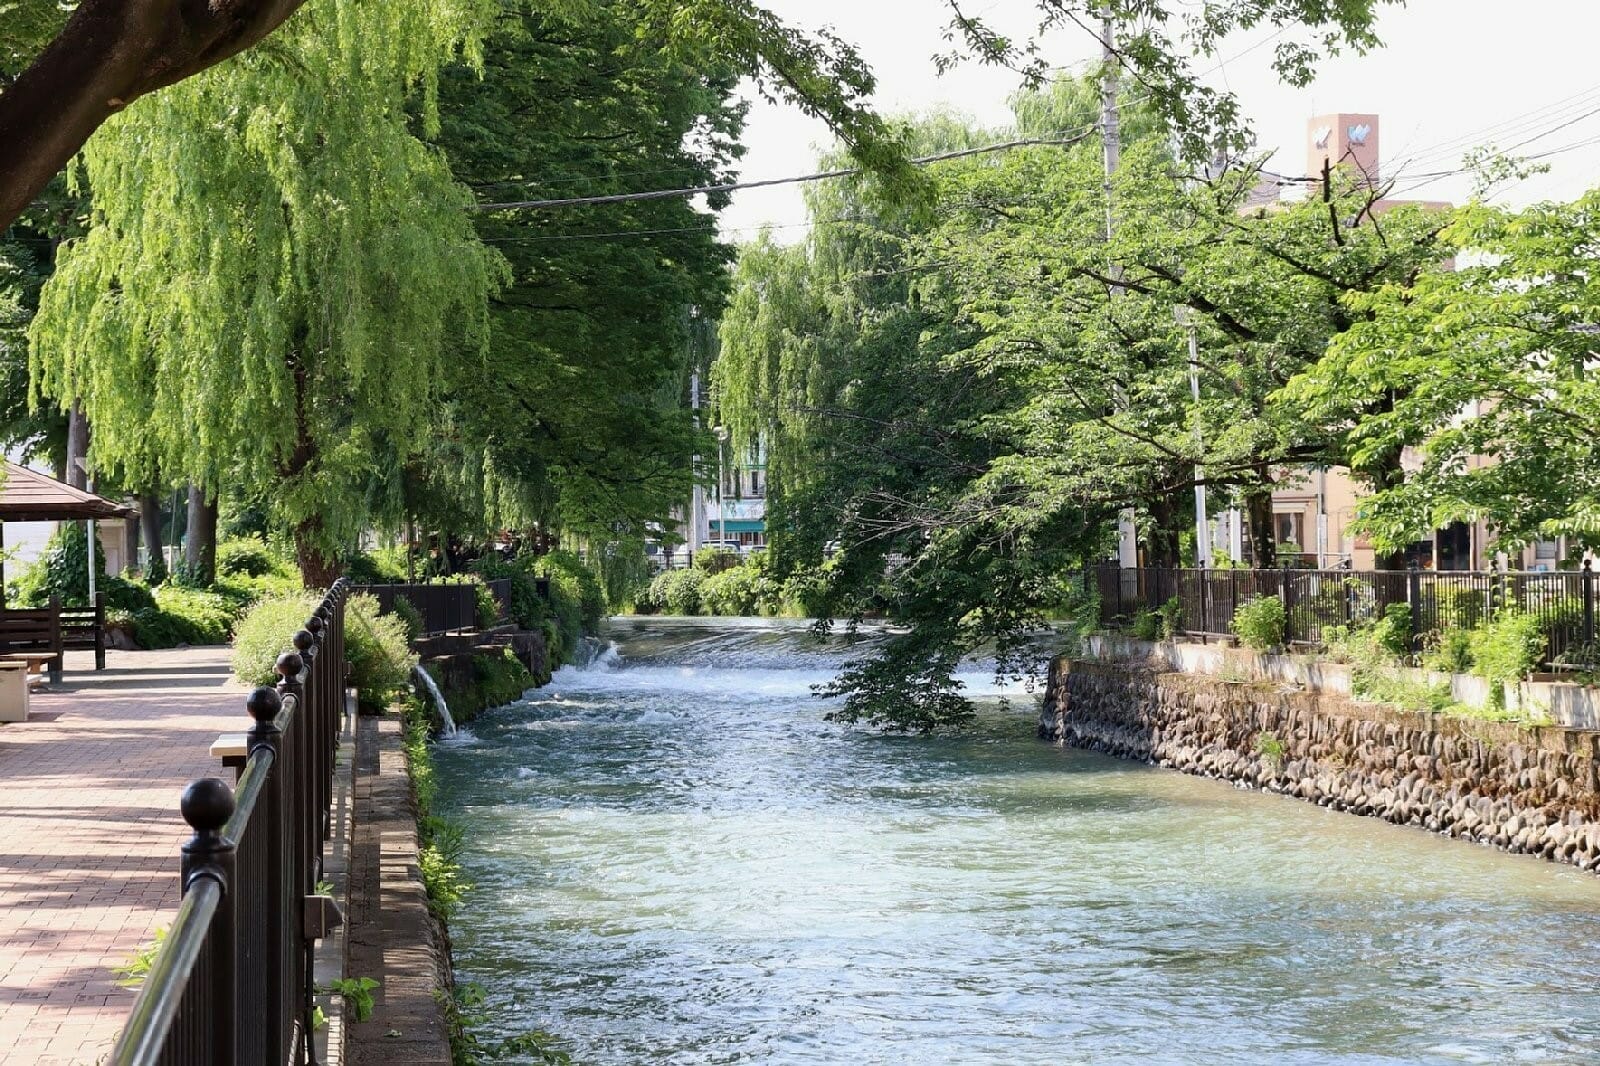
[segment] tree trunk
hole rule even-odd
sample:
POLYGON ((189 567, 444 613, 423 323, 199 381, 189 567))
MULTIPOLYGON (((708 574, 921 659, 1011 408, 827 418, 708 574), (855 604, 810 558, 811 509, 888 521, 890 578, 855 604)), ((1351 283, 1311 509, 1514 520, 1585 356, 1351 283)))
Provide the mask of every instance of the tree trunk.
POLYGON ((1276 546, 1276 534, 1270 488, 1249 491, 1245 497, 1248 533, 1252 552, 1252 566, 1257 569, 1272 569, 1277 565, 1276 546))
POLYGON ((1159 568, 1175 568, 1181 564, 1180 533, 1181 518, 1170 494, 1153 498, 1148 501, 1148 508, 1151 518, 1146 546, 1147 565, 1159 568))
POLYGON ((140 494, 138 500, 139 504, 141 533, 146 547, 148 561, 144 569, 144 575, 148 583, 158 584, 166 575, 162 529, 162 493, 153 491, 140 494))
POLYGON ((90 444, 90 426, 80 401, 74 401, 69 412, 65 482, 76 489, 87 491, 88 481, 86 466, 88 449, 90 444))
POLYGON ((141 95, 185 79, 257 43, 293 13, 304 0, 213 0, 207 4, 172 0, 82 0, 58 35, 0 96, 0 230, 10 225, 78 151, 105 120, 141 95))
POLYGON ((327 590, 342 575, 343 565, 339 560, 328 555, 321 546, 321 524, 319 520, 309 519, 299 524, 294 531, 297 564, 300 570, 303 585, 308 589, 327 590))
POLYGON ((132 519, 124 520, 124 530, 123 551, 125 563, 125 569, 137 568, 140 542, 141 522, 132 519))
POLYGON ((215 584, 216 568, 216 540, 218 517, 218 505, 215 498, 208 502, 204 489, 191 483, 188 488, 187 533, 185 544, 185 568, 190 581, 205 586, 215 584))

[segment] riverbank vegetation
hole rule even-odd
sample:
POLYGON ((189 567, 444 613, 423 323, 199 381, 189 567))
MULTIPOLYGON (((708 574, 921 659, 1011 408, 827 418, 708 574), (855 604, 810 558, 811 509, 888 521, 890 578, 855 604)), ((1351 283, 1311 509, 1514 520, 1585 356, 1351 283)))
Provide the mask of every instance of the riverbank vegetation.
MULTIPOLYGON (((1379 547, 1379 566, 1403 569, 1399 549, 1452 520, 1486 520, 1505 546, 1564 535, 1576 548, 1600 544, 1593 477, 1575 485, 1564 471, 1593 471, 1600 404, 1582 324, 1600 314, 1600 297, 1565 282, 1592 230, 1600 193, 1516 213, 1477 201, 1456 210, 1399 201, 1343 166, 1293 178, 1306 195, 1286 201, 1257 157, 1233 156, 1225 167, 1197 168, 1176 155, 1160 117, 1130 98, 1121 166, 1108 186, 1098 143, 1041 145, 940 166, 932 208, 886 203, 868 183, 820 185, 807 192, 811 231, 792 246, 763 236, 741 250, 714 373, 716 412, 738 448, 766 447, 771 573, 822 572, 825 616, 859 618, 871 604, 910 626, 873 670, 844 680, 847 713, 926 730, 963 719, 969 709, 949 680, 959 652, 985 645, 1007 650, 1052 614, 1094 614, 1076 595, 1082 571, 1115 551, 1119 518, 1132 513, 1145 566, 1194 565, 1194 485, 1206 485, 1212 510, 1239 505, 1256 565, 1276 565, 1272 493, 1315 467, 1345 467, 1370 493, 1359 526, 1379 547), (1538 326, 1504 346, 1520 314, 1538 326), (826 571, 816 569, 831 545, 839 546, 826 571)), ((1093 128, 1097 84, 1067 77, 1016 98, 1012 126, 988 131, 947 115, 919 119, 911 134, 917 151, 953 150, 1004 138, 1093 128)))

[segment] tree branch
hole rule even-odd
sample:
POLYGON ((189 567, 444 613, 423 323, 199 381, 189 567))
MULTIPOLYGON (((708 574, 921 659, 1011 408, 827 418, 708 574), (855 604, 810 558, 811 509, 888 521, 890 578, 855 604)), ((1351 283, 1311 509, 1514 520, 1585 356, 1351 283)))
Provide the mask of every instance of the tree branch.
POLYGON ((0 229, 13 222, 106 119, 139 97, 192 76, 258 43, 300 7, 300 0, 82 0, 59 35, 0 97, 0 229))

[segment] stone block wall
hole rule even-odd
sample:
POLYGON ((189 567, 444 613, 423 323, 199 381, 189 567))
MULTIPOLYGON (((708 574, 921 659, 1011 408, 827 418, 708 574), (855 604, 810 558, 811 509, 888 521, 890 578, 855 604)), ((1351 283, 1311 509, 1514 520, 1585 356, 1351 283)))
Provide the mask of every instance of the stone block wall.
POLYGON ((1600 732, 1559 727, 1535 727, 1411 712, 1267 682, 1239 683, 1132 663, 1084 662, 1061 657, 1052 663, 1039 726, 1040 736, 1073 746, 1282 793, 1331 807, 1595 870, 1600 867, 1600 732))

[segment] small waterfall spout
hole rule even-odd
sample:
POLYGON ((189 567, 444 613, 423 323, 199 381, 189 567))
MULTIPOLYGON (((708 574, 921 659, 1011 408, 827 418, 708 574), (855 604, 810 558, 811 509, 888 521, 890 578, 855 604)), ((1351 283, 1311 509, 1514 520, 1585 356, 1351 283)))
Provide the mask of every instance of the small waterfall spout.
POLYGON ((451 715, 444 697, 433 677, 421 664, 414 666, 412 672, 418 688, 426 691, 433 701, 442 721, 441 733, 442 737, 453 737, 457 732, 457 727, 451 715))

